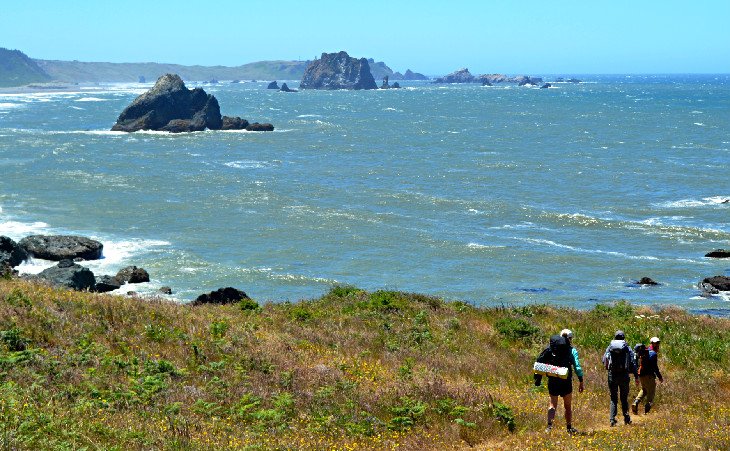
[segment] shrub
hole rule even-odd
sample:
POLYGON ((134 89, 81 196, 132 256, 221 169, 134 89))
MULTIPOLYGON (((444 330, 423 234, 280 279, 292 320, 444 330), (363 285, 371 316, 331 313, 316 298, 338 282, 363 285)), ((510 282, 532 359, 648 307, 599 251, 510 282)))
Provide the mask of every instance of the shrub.
POLYGON ((25 350, 29 342, 26 338, 23 337, 20 329, 14 326, 8 330, 0 331, 0 341, 2 341, 10 352, 17 352, 25 350))
POLYGON ((363 290, 353 286, 349 285, 335 285, 329 291, 326 296, 330 296, 340 298, 344 298, 349 296, 355 294, 363 293, 363 290))
POLYGON ((253 310, 257 310, 260 308, 259 304, 255 301, 249 298, 244 298, 239 301, 238 305, 240 309, 244 311, 253 310))
POLYGON ((492 409, 492 413, 497 420, 505 424, 510 432, 513 432, 516 426, 513 412, 511 408, 505 404, 498 402, 494 402, 491 407, 492 409))
POLYGON ((495 326, 499 333, 508 339, 512 340, 529 339, 535 336, 539 333, 539 328, 522 318, 510 317, 505 317, 496 322, 495 326))
POLYGON ((411 428, 416 422, 416 421, 424 416, 427 407, 425 403, 406 397, 402 397, 400 400, 401 404, 390 409, 394 416, 388 423, 387 427, 392 430, 396 430, 398 431, 411 428))

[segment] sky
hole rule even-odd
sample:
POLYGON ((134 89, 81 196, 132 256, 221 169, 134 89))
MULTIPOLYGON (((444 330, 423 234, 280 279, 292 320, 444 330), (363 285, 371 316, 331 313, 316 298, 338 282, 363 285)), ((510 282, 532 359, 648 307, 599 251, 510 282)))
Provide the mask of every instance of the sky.
POLYGON ((0 47, 21 50, 33 58, 82 61, 143 62, 234 66, 261 60, 307 60, 326 52, 343 50, 356 57, 370 57, 402 72, 408 68, 429 75, 445 74, 466 66, 473 73, 538 74, 715 73, 730 73, 730 0, 630 0, 572 0, 392 1, 291 1, 227 0, 203 1, 131 0, 127 1, 83 0, 0 0, 0 47))

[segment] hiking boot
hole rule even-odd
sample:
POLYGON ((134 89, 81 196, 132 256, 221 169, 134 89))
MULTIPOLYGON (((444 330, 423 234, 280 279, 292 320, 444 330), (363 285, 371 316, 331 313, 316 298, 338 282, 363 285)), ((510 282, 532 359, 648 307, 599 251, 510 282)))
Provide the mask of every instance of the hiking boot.
POLYGON ((624 419, 624 423, 625 425, 629 425, 632 424, 632 421, 630 417, 629 416, 625 416, 624 419))
POLYGON ((632 412, 634 415, 638 415, 638 403, 634 402, 631 407, 632 412))
POLYGON ((550 433, 552 430, 553 426, 552 424, 548 424, 545 430, 545 433, 550 433))
POLYGON ((645 414, 648 414, 651 409, 652 405, 651 403, 647 403, 645 406, 645 414))
POLYGON ((615 418, 612 418, 610 421, 610 426, 612 427, 616 426, 617 422, 615 418))
POLYGON ((567 433, 571 435, 577 434, 579 432, 576 429, 571 426, 568 426, 567 429, 567 433))

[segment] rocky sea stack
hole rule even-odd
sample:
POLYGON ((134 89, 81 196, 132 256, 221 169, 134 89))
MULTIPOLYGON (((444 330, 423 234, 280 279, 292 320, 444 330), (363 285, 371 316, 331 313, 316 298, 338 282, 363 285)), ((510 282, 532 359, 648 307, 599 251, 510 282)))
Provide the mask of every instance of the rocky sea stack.
POLYGON ((300 89, 317 89, 326 90, 349 89, 359 90, 364 89, 377 89, 377 85, 371 73, 368 61, 365 57, 360 59, 350 57, 344 50, 338 53, 323 53, 319 59, 311 62, 306 69, 300 84, 300 89))
POLYGON ((248 122, 244 120, 233 121, 226 117, 222 117, 217 99, 212 95, 206 93, 202 88, 188 89, 179 75, 167 74, 159 78, 153 88, 136 98, 120 115, 116 123, 111 130, 116 131, 132 132, 142 130, 168 131, 173 133, 209 130, 232 129, 224 127, 224 123, 229 127, 233 124, 239 124, 240 129, 247 128, 248 122))

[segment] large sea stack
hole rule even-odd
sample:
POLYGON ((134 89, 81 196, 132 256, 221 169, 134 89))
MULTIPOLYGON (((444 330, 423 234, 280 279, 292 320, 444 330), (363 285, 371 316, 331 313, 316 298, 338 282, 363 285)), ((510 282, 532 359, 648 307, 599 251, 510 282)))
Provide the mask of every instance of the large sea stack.
POLYGON ((237 118, 222 117, 217 99, 212 95, 206 93, 202 88, 188 89, 181 78, 175 74, 166 74, 159 78, 153 88, 135 99, 120 115, 112 131, 132 132, 142 130, 168 131, 173 133, 199 131, 207 129, 215 130, 230 129, 233 124, 245 129, 249 122, 237 118))
POLYGON ((311 62, 306 69, 300 84, 300 89, 319 89, 326 90, 349 89, 377 89, 377 85, 372 75, 366 58, 357 59, 349 56, 344 50, 338 53, 323 53, 320 59, 311 62))

